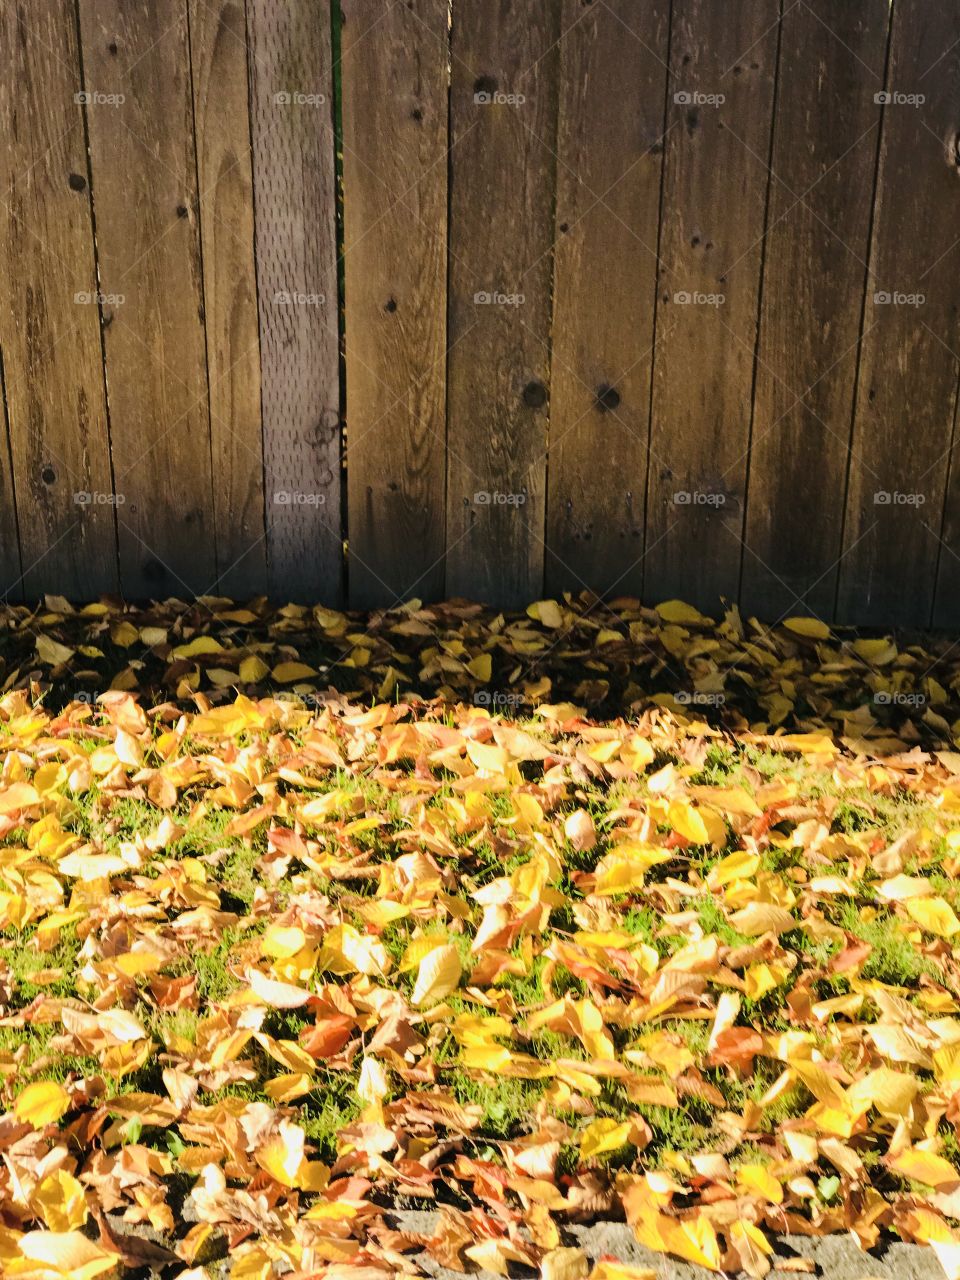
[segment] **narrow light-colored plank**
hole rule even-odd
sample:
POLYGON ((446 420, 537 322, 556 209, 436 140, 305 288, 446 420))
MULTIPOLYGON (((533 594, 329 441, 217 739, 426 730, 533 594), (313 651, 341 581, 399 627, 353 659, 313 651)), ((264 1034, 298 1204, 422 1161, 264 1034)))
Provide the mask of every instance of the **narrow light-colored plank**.
POLYGON ((162 8, 147 0, 79 0, 82 39, 94 202, 104 315, 114 477, 117 490, 121 585, 129 598, 205 593, 215 585, 217 576, 195 154, 186 0, 172 0, 162 8))
MULTIPOLYGON (((955 42, 960 21, 960 0, 946 0, 933 7, 920 0, 898 0, 893 7, 887 91, 895 97, 884 107, 880 160, 857 395, 837 611, 841 621, 877 625, 914 624, 929 619, 933 602, 955 409, 960 328, 956 275, 960 261, 957 214, 960 191, 956 138, 960 120, 960 51, 955 42)), ((952 558, 944 551, 944 569, 952 558)))
POLYGON ((448 18, 447 0, 419 0, 392 6, 378 17, 369 0, 343 0, 344 242, 350 598, 354 607, 369 608, 412 595, 433 600, 442 596, 445 523, 445 408, 448 18))
POLYGON ((268 572, 271 592, 281 598, 336 603, 341 599, 343 574, 341 514, 341 447, 335 187, 330 0, 248 0, 257 269, 259 293, 268 572))
POLYGON ((668 121, 675 124, 667 136, 648 500, 644 596, 652 602, 676 595, 714 612, 722 595, 735 600, 739 590, 743 505, 747 463, 778 35, 779 7, 768 0, 746 0, 734 6, 718 6, 714 0, 674 0, 668 121))
POLYGON ((252 177, 245 10, 243 0, 190 0, 190 45, 196 128, 206 334, 209 379, 215 525, 220 592, 240 598, 265 592, 267 586, 261 415, 259 338, 254 243, 252 177))
POLYGON ((548 483, 546 580, 548 593, 588 586, 597 591, 641 592, 660 194, 663 158, 669 4, 664 0, 640 8, 631 0, 611 0, 584 13, 581 0, 566 0, 563 15, 565 33, 561 48, 552 373, 548 483))
MULTIPOLYGON (((82 86, 73 0, 9 0, 0 9, 0 249, 5 267, 0 273, 0 330, 26 596, 55 592, 86 599, 118 588, 117 548, 83 107, 78 99, 82 86)), ((0 538, 9 549, 15 537, 11 512, 0 521, 0 538)), ((14 561, 8 552, 0 552, 0 570, 7 579, 14 561)), ((9 476, 0 485, 4 507, 10 499, 9 476)), ((0 477, 9 462, 4 439, 0 477)))
POLYGON ((882 88, 887 44, 888 0, 838 6, 827 0, 814 0, 788 9, 784 17, 779 76, 771 196, 764 272, 763 301, 743 558, 742 604, 768 621, 795 612, 831 617, 835 601, 848 461, 849 431, 854 394, 881 112, 874 95, 882 88))
POLYGON ((546 455, 550 398, 550 336, 559 63, 560 5, 511 0, 481 5, 460 1, 453 8, 452 45, 449 362, 448 371, 447 595, 466 594, 501 605, 518 605, 537 597, 543 589, 546 455))
POLYGON ((2 349, 0 349, 0 429, 0 601, 19 600, 23 596, 19 540, 13 483, 8 416, 3 388, 2 367, 2 349))

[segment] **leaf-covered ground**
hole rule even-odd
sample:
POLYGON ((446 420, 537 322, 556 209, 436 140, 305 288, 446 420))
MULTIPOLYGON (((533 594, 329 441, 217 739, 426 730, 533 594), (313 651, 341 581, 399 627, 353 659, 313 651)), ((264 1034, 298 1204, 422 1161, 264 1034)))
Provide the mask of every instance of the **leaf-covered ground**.
MULTIPOLYGON (((458 1270, 539 1268, 546 1280, 576 1280, 587 1271, 564 1231, 572 1221, 624 1215, 644 1245, 712 1268, 766 1274, 770 1234, 851 1231, 866 1248, 889 1236, 932 1244, 952 1278, 960 1257, 960 871, 960 646, 838 633, 805 618, 768 630, 731 612, 718 624, 675 602, 644 610, 634 601, 544 601, 513 617, 469 606, 406 607, 372 617, 213 600, 136 611, 107 601, 78 610, 54 598, 37 609, 5 607, 0 621, 0 1273, 18 1277, 317 1277, 363 1280, 418 1274, 418 1256, 458 1270), (397 1204, 441 1209, 433 1235, 404 1234, 389 1216, 397 1204)), ((594 1280, 640 1275, 611 1261, 594 1267, 594 1280)))

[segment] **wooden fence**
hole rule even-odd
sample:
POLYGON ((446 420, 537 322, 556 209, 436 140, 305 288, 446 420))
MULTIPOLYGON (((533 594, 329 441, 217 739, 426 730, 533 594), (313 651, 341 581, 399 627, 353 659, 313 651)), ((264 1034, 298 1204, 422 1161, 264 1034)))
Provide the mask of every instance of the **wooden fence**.
POLYGON ((954 462, 960 308, 960 0, 452 0, 0 0, 0 335, 4 419, 0 427, 0 595, 257 595, 371 606, 461 594, 510 605, 566 590, 681 598, 714 609, 722 596, 770 619, 799 612, 860 623, 960 624, 960 468, 954 462))

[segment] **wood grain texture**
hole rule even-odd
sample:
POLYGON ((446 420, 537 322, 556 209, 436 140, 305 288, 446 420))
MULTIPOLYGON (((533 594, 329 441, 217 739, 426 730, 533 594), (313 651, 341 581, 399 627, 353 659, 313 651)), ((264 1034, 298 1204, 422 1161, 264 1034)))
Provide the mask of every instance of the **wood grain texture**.
POLYGON ((117 490, 121 585, 128 598, 207 593, 217 580, 194 136, 186 0, 173 0, 161 9, 149 0, 79 0, 87 91, 98 96, 87 109, 102 292, 119 300, 103 306, 114 481, 117 490))
POLYGON ((546 587, 549 594, 568 589, 641 593, 643 578, 643 548, 660 195, 664 145, 669 6, 666 0, 640 8, 630 0, 613 0, 584 12, 581 0, 566 0, 563 16, 565 34, 561 45, 551 403, 548 481, 546 587))
POLYGON ((0 600, 20 600, 22 596, 22 574, 12 462, 9 426, 2 376, 2 349, 0 349, 0 600))
MULTIPOLYGON (((941 541, 932 620, 935 627, 956 630, 960 625, 960 459, 957 414, 960 410, 959 401, 955 408, 950 451, 946 459, 936 459, 926 479, 947 467, 947 484, 942 524, 939 532, 941 541)), ((955 211, 960 196, 960 102, 957 95, 960 82, 960 51, 951 44, 945 57, 938 61, 921 78, 921 91, 930 92, 929 83, 944 79, 950 88, 950 99, 939 107, 940 118, 952 121, 953 133, 946 129, 947 154, 940 159, 951 159, 953 184, 945 183, 944 198, 952 201, 955 211)), ((928 262, 922 273, 924 291, 936 290, 940 315, 946 305, 950 323, 945 330, 937 329, 935 321, 927 320, 948 346, 956 359, 960 360, 960 335, 958 329, 957 275, 960 262, 955 242, 946 254, 938 259, 931 244, 928 262)), ((934 420, 939 430, 941 417, 935 414, 934 420)), ((945 377, 945 395, 949 395, 949 384, 945 377)), ((936 164, 936 155, 931 155, 930 164, 936 164)), ((955 16, 956 11, 953 7, 948 13, 955 16)), ((952 220, 956 230, 956 211, 952 220)), ((932 517, 928 522, 935 527, 932 517)))
POLYGON ((559 4, 530 5, 524 0, 491 0, 483 4, 460 3, 454 6, 452 32, 449 363, 448 368, 447 594, 466 594, 502 605, 521 604, 537 597, 543 588, 546 456, 550 384, 550 299, 553 259, 560 18, 559 4), (477 295, 498 295, 511 301, 478 302, 477 295))
POLYGON ((651 602, 678 595, 709 610, 716 610, 721 595, 736 599, 739 585, 744 490, 746 478, 777 45, 777 7, 766 0, 747 0, 735 6, 717 6, 713 0, 674 0, 672 22, 668 122, 677 125, 667 134, 650 457, 644 594, 651 602))
POLYGON ((955 46, 960 0, 947 0, 933 8, 917 0, 898 0, 893 9, 887 92, 925 97, 920 105, 895 101, 884 107, 878 185, 852 446, 852 453, 837 611, 844 621, 890 625, 929 618, 934 594, 948 464, 955 413, 960 323, 956 284, 960 250, 957 238, 960 180, 956 139, 960 133, 960 50, 955 46))
POLYGON ((344 239, 350 599, 355 608, 387 605, 410 595, 435 599, 442 596, 445 525, 445 440, 447 255, 448 19, 447 0, 414 0, 382 10, 368 0, 343 0, 344 239))
POLYGON ((190 43, 195 120, 213 466, 214 509, 220 592, 245 598, 265 591, 267 586, 260 386, 260 365, 254 233, 245 10, 243 0, 190 0, 190 43))
POLYGON ((329 0, 293 0, 280 6, 273 0, 248 0, 256 242, 260 320, 267 547, 271 592, 281 598, 338 603, 342 594, 341 452, 334 134, 332 123, 331 22, 329 0))
MULTIPOLYGON (((0 8, 0 245, 4 268, 0 273, 0 327, 24 573, 23 590, 28 596, 51 590, 87 599, 118 587, 117 548, 104 383, 93 230, 82 104, 77 101, 82 85, 73 0, 10 0, 0 8)), ((0 536, 8 548, 15 528, 10 513, 0 519, 0 536)), ((13 562, 9 552, 0 552, 0 570, 7 584, 13 562)), ((10 476, 0 480, 0 501, 10 501, 10 476)), ((9 458, 3 439, 0 477, 9 458)))
POLYGON ((815 0, 785 12, 780 60, 770 208, 764 268, 763 301, 743 558, 742 601, 745 609, 771 620, 792 612, 832 617, 837 584, 849 443, 880 128, 880 106, 873 100, 883 85, 887 38, 888 0, 846 6, 815 0))

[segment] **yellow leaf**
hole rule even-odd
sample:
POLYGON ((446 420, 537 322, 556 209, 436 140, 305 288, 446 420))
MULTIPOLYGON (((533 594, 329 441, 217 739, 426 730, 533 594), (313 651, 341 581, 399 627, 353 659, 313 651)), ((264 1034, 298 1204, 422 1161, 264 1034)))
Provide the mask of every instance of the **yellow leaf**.
POLYGON ((529 1258, 505 1237, 489 1237, 463 1248, 464 1255, 479 1266, 482 1270, 506 1277, 509 1275, 508 1263, 512 1262, 524 1264, 529 1264, 529 1258))
POLYGON ((744 993, 750 1000, 758 1000, 781 985, 791 971, 790 967, 786 963, 766 962, 759 962, 748 967, 744 974, 744 993))
POLYGON ((703 615, 695 608, 682 601, 674 599, 656 605, 656 612, 664 621, 674 624, 700 624, 712 621, 703 615))
POLYGON ((270 670, 267 664, 257 655, 250 655, 241 660, 239 667, 239 678, 242 683, 258 683, 264 680, 270 670))
POLYGON ((757 1226, 747 1220, 737 1220, 731 1224, 729 1231, 729 1244, 738 1256, 740 1269, 758 1280, 767 1275, 771 1269, 770 1256, 773 1252, 772 1246, 757 1226))
POLYGON ((230 1280, 270 1280, 276 1274, 271 1253, 261 1246, 257 1245, 240 1252, 232 1261, 230 1271, 230 1280))
POLYGON ((39 1230, 30 1232, 20 1238, 19 1247, 22 1258, 41 1264, 32 1274, 43 1276, 45 1280, 52 1275, 59 1275, 74 1280, 91 1280, 117 1268, 120 1258, 116 1252, 106 1250, 88 1239, 79 1231, 58 1232, 39 1230))
POLYGON ((166 963, 166 957, 155 952, 138 951, 118 954, 111 960, 120 972, 129 977, 137 977, 156 972, 166 963))
POLYGON ((865 1112, 873 1105, 881 1116, 897 1122, 905 1117, 920 1088, 920 1082, 915 1076, 886 1067, 879 1067, 853 1083, 847 1090, 847 1106, 854 1111, 865 1112))
POLYGON ((642 1268, 609 1260, 605 1258, 597 1261, 589 1275, 588 1280, 657 1280, 656 1272, 648 1268, 642 1268))
POLYGON ((496 1044, 471 1044, 464 1047, 461 1054, 461 1060, 466 1067, 473 1069, 496 1073, 504 1070, 513 1060, 513 1055, 506 1047, 496 1044))
POLYGON ((357 1095, 368 1103, 373 1104, 380 1102, 389 1092, 389 1080, 383 1066, 374 1057, 364 1057, 357 1085, 357 1095))
POLYGON ((79 1229, 85 1224, 88 1214, 83 1187, 75 1177, 65 1170, 59 1169, 45 1178, 38 1187, 33 1200, 40 1209, 41 1215, 47 1227, 53 1232, 66 1232, 79 1229))
POLYGON ((66 663, 74 656, 75 650, 57 642, 45 634, 38 634, 36 642, 37 655, 41 662, 51 666, 59 666, 66 663))
POLYGON ((895 644, 888 638, 861 638, 854 641, 852 647, 855 653, 865 661, 877 666, 887 665, 896 658, 898 652, 895 644))
POLYGON ((950 938, 960 930, 960 921, 949 904, 941 897, 909 898, 904 904, 908 913, 923 929, 945 938, 950 938))
POLYGON ((179 659, 188 659, 196 656, 222 652, 224 647, 213 637, 209 635, 200 635, 186 644, 176 647, 173 651, 173 656, 179 659))
POLYGON ((809 1060, 800 1058, 791 1058, 789 1062, 791 1068, 807 1088, 822 1104, 843 1111, 845 1107, 845 1094, 843 1088, 824 1068, 809 1060))
POLYGON ((506 750, 500 747, 469 740, 466 748, 468 757, 479 771, 491 774, 503 774, 508 764, 508 756, 506 750))
POLYGON ((730 916, 730 924, 739 932, 749 937, 756 937, 769 932, 780 934, 797 926, 797 922, 789 910, 771 903, 753 902, 730 916))
POLYGON ((284 1120, 280 1122, 279 1132, 259 1149, 255 1154, 256 1161, 272 1177, 283 1185, 289 1187, 297 1186, 301 1171, 306 1162, 304 1154, 305 1138, 303 1128, 284 1120))
POLYGON ((759 1164, 745 1164, 736 1170, 738 1184, 750 1191, 754 1192, 773 1204, 780 1204, 783 1200, 783 1189, 779 1181, 769 1173, 765 1167, 759 1164))
POLYGON ((722 813, 740 816, 759 817, 762 811, 748 791, 741 787, 728 787, 699 786, 690 788, 691 795, 699 801, 722 813))
MULTIPOLYGON (((128 621, 124 620, 112 626, 110 634, 112 642, 119 647, 127 648, 138 641, 141 637, 140 632, 128 621)), ((144 643, 154 644, 158 641, 144 641, 144 643)))
POLYGON ((632 1223, 639 1242, 658 1252, 673 1254, 687 1261, 714 1271, 721 1271, 721 1253, 719 1243, 712 1223, 703 1216, 682 1221, 648 1211, 640 1218, 632 1223))
POLYGON ((469 671, 477 680, 483 683, 489 682, 492 672, 492 657, 490 653, 483 653, 474 657, 467 665, 469 671))
POLYGON ((264 1092, 276 1103, 284 1103, 291 1102, 309 1092, 316 1086, 316 1081, 312 1076, 302 1072, 284 1074, 272 1078, 263 1085, 264 1092))
POLYGON ((830 628, 820 620, 815 618, 798 616, 786 619, 783 623, 784 627, 792 632, 805 638, 820 640, 828 640, 830 633, 830 628))
POLYGON ((342 973, 354 970, 369 976, 383 976, 390 970, 390 959, 385 947, 379 939, 367 934, 361 935, 353 925, 345 924, 329 930, 325 937, 317 962, 317 969, 342 973))
POLYGON ((602 1118, 592 1122, 584 1131, 580 1140, 580 1147, 582 1159, 591 1159, 599 1155, 621 1149, 629 1140, 633 1125, 632 1121, 619 1122, 609 1118, 602 1118))
POLYGON ((441 999, 455 990, 459 984, 462 971, 457 947, 452 944, 445 944, 432 949, 421 961, 412 996, 413 1003, 418 1006, 441 999))
POLYGON ((597 867, 594 893, 599 896, 611 896, 622 893, 627 893, 642 887, 646 873, 653 866, 669 860, 673 855, 670 850, 637 842, 625 842, 603 857, 597 867))
POLYGON ((710 833, 702 815, 694 806, 680 796, 670 802, 668 813, 668 822, 675 831, 694 844, 703 845, 712 843, 710 833))
POLYGON ((290 1071, 304 1073, 311 1073, 316 1065, 313 1058, 298 1042, 287 1039, 276 1040, 264 1032, 256 1032, 255 1037, 273 1059, 283 1065, 290 1071))
POLYGON ((295 955, 306 946, 306 936, 302 929, 297 926, 282 926, 274 924, 270 924, 265 931, 261 940, 261 948, 264 955, 274 958, 284 959, 295 955))
POLYGON ((760 868, 761 858, 756 854, 741 850, 733 853, 724 858, 711 869, 707 878, 707 885, 714 892, 735 880, 752 878, 760 868))
POLYGON ((586 1280, 590 1270, 588 1259, 582 1249, 574 1247, 561 1247, 550 1250, 543 1256, 540 1266, 541 1280, 586 1280))
POLYGON ((16 782, 0 791, 0 816, 4 816, 40 803, 40 795, 33 785, 21 782, 16 782))
POLYGON ((254 995, 265 1004, 273 1008, 297 1008, 305 1004, 310 998, 310 992, 294 985, 268 978, 258 970, 251 968, 247 970, 247 978, 254 995))
POLYGON ((19 1095, 14 1106, 14 1113, 18 1119, 39 1129, 50 1123, 58 1121, 69 1109, 70 1099, 66 1089, 59 1083, 52 1081, 30 1083, 19 1095))
POLYGON ((655 759, 655 750, 649 741, 638 734, 633 734, 626 741, 621 749, 620 760, 626 767, 636 772, 640 771, 655 759))
POLYGON ((318 674, 315 669, 301 662, 289 661, 279 663, 272 671, 273 678, 281 683, 291 683, 296 681, 305 680, 318 674))
POLYGON ((889 1161, 889 1167, 895 1172, 906 1178, 938 1189, 960 1183, 960 1175, 952 1164, 941 1156, 914 1148, 908 1148, 889 1161))
POLYGON ((528 616, 539 621, 551 629, 559 629, 563 624, 563 617, 558 603, 553 600, 545 600, 529 605, 527 609, 528 616))

